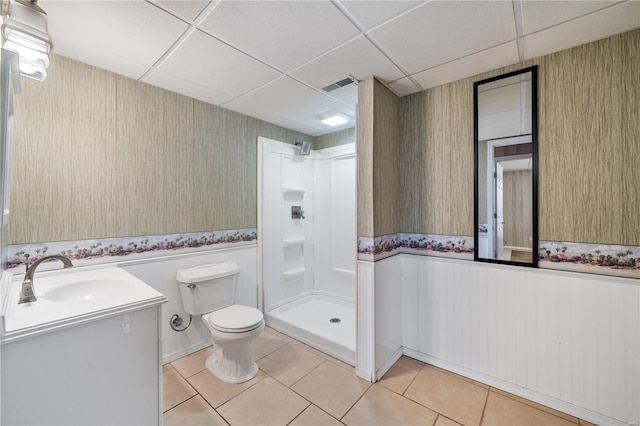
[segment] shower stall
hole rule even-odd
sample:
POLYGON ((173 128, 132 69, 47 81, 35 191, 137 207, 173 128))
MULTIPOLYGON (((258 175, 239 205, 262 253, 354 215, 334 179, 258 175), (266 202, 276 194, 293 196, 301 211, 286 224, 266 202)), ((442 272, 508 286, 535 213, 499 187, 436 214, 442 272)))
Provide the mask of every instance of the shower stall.
POLYGON ((351 144, 320 150, 308 150, 306 144, 292 145, 264 138, 258 138, 258 275, 261 301, 267 325, 350 364, 355 365, 355 293, 356 243, 355 145, 351 144))

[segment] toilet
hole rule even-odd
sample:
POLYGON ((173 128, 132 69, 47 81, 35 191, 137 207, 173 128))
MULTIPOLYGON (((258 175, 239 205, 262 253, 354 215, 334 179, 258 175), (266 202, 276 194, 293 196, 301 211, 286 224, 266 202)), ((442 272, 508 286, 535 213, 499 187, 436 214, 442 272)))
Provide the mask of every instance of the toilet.
POLYGON ((239 268, 236 263, 229 261, 221 263, 203 265, 187 269, 178 270, 176 278, 179 284, 185 312, 193 316, 202 315, 202 319, 209 330, 214 349, 213 353, 206 361, 206 367, 219 379, 228 383, 240 383, 248 381, 258 373, 258 366, 253 360, 251 348, 253 343, 264 329, 265 325, 262 312, 254 307, 234 304, 239 268))

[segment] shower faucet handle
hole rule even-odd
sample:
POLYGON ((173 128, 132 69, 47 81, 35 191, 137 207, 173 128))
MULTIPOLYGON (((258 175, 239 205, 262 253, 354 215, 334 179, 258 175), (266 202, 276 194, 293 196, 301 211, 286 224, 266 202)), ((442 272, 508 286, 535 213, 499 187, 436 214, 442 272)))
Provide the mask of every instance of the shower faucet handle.
POLYGON ((291 218, 294 219, 305 219, 304 212, 301 206, 292 206, 291 211, 291 218))

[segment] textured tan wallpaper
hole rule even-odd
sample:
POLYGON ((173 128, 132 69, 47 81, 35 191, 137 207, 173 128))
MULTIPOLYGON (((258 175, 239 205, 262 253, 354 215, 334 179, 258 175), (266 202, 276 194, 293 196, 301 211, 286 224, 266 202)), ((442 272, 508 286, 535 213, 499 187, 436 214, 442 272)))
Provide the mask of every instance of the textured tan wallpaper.
POLYGON ((521 171, 505 172, 503 176, 504 180, 503 212, 504 216, 504 244, 508 246, 527 247, 531 248, 531 242, 529 238, 532 234, 532 225, 531 170, 526 171, 521 171))
POLYGON ((351 143, 355 143, 355 128, 351 128, 315 137, 315 141, 312 149, 322 149, 342 145, 351 143))
POLYGON ((640 245, 640 64, 640 29, 632 32, 540 58, 541 78, 540 101, 540 240, 550 240, 640 245))
POLYGON ((356 130, 356 144, 357 208, 357 235, 373 237, 374 233, 373 187, 374 137, 374 78, 370 77, 360 82, 358 86, 358 96, 356 130))
POLYGON ((400 179, 400 110, 398 97, 374 78, 368 78, 359 84, 359 91, 356 153, 357 151, 358 201, 358 236, 378 236, 401 232, 400 213, 401 192, 400 179))
POLYGON ((400 107, 399 98, 378 81, 374 79, 374 133, 373 141, 374 147, 373 158, 374 236, 379 236, 402 231, 400 214, 401 200, 401 182, 400 171, 401 167, 400 138, 400 107))
POLYGON ((257 135, 292 143, 311 137, 98 69, 66 58, 53 55, 48 78, 43 84, 23 79, 23 92, 16 96, 16 134, 13 161, 12 206, 9 244, 229 229, 256 227, 256 157, 257 135))
POLYGON ((402 98, 402 227, 404 232, 473 235, 473 82, 533 65, 539 65, 539 236, 541 240, 640 245, 640 90, 640 29, 631 32, 522 63, 489 72, 402 98))
POLYGON ((472 85, 469 80, 463 80, 422 92, 402 99, 401 107, 403 120, 402 131, 402 184, 403 192, 402 227, 404 232, 428 233, 450 235, 473 235, 473 110, 472 97, 472 85))

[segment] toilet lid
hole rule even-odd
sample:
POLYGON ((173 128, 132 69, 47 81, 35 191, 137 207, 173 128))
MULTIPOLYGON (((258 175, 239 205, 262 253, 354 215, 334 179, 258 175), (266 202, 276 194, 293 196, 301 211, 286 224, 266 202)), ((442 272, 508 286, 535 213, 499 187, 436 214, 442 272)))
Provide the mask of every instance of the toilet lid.
POLYGON ((263 319, 263 315, 261 311, 252 307, 241 305, 232 305, 210 313, 203 316, 203 319, 215 329, 220 331, 238 333, 251 330, 259 326, 263 319))

